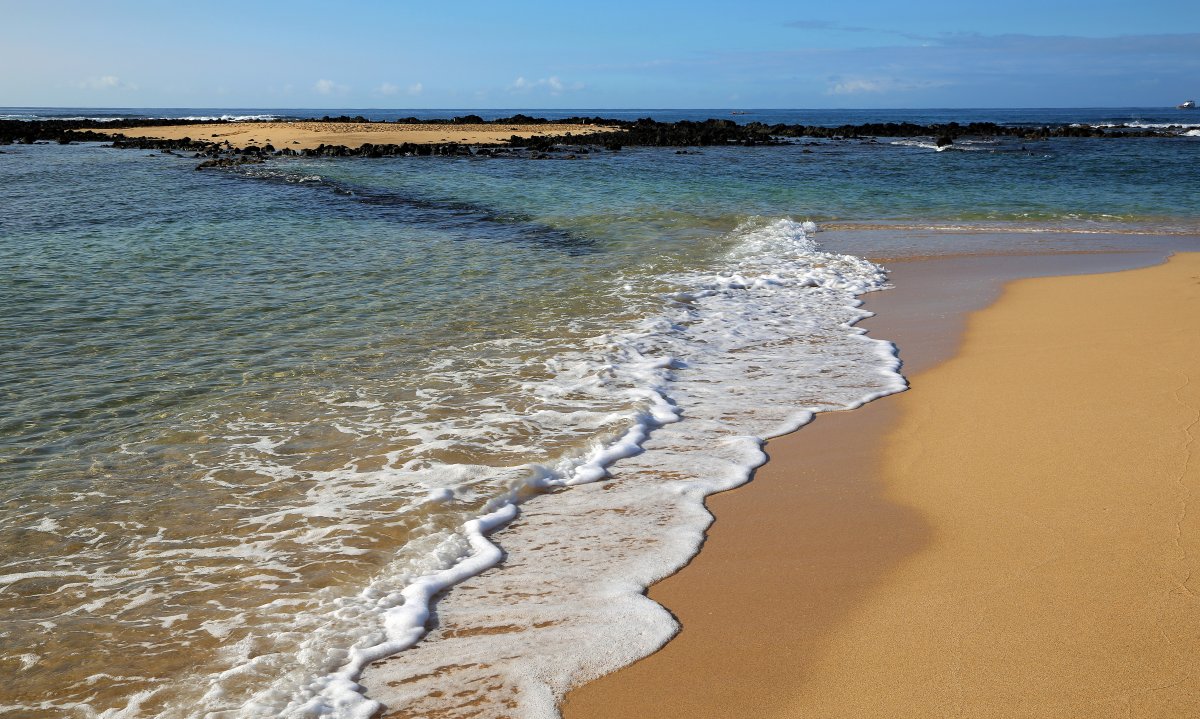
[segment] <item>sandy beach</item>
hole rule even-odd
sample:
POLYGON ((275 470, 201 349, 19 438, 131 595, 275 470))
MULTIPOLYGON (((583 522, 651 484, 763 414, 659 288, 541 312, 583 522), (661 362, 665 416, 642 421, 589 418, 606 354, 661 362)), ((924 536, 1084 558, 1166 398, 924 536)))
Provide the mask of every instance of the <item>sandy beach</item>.
MULTIPOLYGON (((1006 286, 998 302, 969 316, 959 345, 962 310, 988 303, 995 290, 977 282, 955 312, 944 302, 957 291, 948 285, 913 301, 882 295, 872 303, 907 303, 907 311, 868 321, 873 334, 897 338, 913 389, 851 412, 820 415, 811 426, 767 445, 772 459, 747 486, 709 499, 716 518, 703 552, 683 571, 653 587, 649 595, 674 612, 683 632, 656 655, 571 693, 563 707, 566 718, 634 716, 675 717, 1192 716, 1200 709, 1200 688, 1192 670, 1200 647, 1193 581, 1200 519, 1187 505, 1200 475, 1193 458, 1200 390, 1190 377, 1200 360, 1200 338, 1187 329, 1200 307, 1200 254, 1181 254, 1164 265, 1118 273, 1018 280, 1006 286)), ((914 283, 914 268, 897 268, 897 293, 914 283)))
POLYGON ((7 2, 0 93, 0 719, 1136 719, 1200 715, 1200 427, 1200 134, 1198 38, 1183 3, 1008 4, 989 13, 955 2, 806 8, 779 1, 741 11, 691 2, 515 5, 379 2, 335 8, 269 0, 230 5, 7 2))
POLYGON ((287 148, 295 150, 312 149, 322 145, 340 145, 354 149, 366 144, 425 144, 454 143, 491 145, 507 143, 513 135, 524 138, 545 136, 586 135, 616 129, 609 127, 573 124, 501 125, 493 124, 414 124, 295 121, 291 122, 238 122, 219 124, 168 125, 117 129, 113 131, 129 138, 149 138, 175 140, 184 138, 230 144, 234 148, 271 145, 280 150, 287 148))
MULTIPOLYGON (((392 110, 318 134, 284 144, 289 123, 200 123, 172 128, 190 140, 85 139, 78 129, 173 123, 150 108, 33 108, 42 120, 3 120, 4 288, 9 341, 0 344, 8 400, 0 440, 7 479, 0 488, 0 611, 22 619, 3 629, 0 704, 31 718, 52 715, 452 717, 634 717, 1194 715, 1190 510, 1191 340, 1197 259, 1165 264, 1171 251, 1200 252, 1200 217, 1184 172, 1200 146, 1186 138, 1000 137, 940 152, 934 144, 855 136, 748 147, 720 140, 729 120, 640 123, 621 110, 620 132, 499 150, 467 145, 472 126, 410 127, 392 110), (711 145, 659 146, 693 136, 711 145)), ((1102 123, 1101 110, 1012 110, 1005 121, 1102 123)), ((293 110, 173 109, 190 117, 295 117, 293 110)), ((792 110, 741 117, 749 129, 808 116, 792 110)), ((835 111, 830 122, 888 121, 890 111, 835 111)), ((968 122, 982 111, 931 111, 922 117, 968 122)))

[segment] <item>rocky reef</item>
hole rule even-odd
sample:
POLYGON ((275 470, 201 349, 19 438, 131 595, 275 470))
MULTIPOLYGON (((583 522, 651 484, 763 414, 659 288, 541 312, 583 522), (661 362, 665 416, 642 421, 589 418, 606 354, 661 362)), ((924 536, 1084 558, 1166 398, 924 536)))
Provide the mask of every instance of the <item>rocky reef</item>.
MULTIPOLYGON (((190 152, 203 161, 196 169, 233 166, 263 161, 274 156, 341 157, 460 156, 542 159, 581 159, 600 149, 617 151, 625 147, 699 147, 725 145, 748 146, 791 144, 801 140, 854 140, 919 137, 933 138, 940 148, 961 139, 1006 137, 1028 140, 1063 138, 1163 137, 1177 135, 1169 129, 1106 127, 1073 124, 1034 127, 973 122, 924 125, 909 123, 874 123, 833 127, 758 123, 739 124, 727 119, 663 122, 647 118, 630 121, 585 116, 551 120, 519 114, 490 121, 474 115, 432 120, 410 117, 383 124, 511 125, 601 125, 618 129, 597 133, 524 138, 514 135, 506 143, 496 145, 449 143, 364 144, 360 146, 326 145, 300 150, 270 146, 237 148, 224 141, 185 138, 171 140, 125 137, 120 131, 125 128, 168 125, 197 125, 198 137, 213 126, 234 124, 224 120, 173 120, 151 119, 107 121, 83 120, 0 120, 0 144, 52 142, 63 144, 96 140, 112 142, 112 147, 190 152)), ((370 123, 360 115, 314 118, 317 122, 370 123)))

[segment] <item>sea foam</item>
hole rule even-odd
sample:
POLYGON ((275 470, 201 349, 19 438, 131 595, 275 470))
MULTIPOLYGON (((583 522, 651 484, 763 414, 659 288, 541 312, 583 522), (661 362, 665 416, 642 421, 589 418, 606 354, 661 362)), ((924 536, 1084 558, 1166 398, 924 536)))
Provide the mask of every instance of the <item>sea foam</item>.
MULTIPOLYGON (((698 548, 710 519, 702 503, 706 495, 741 484, 763 460, 762 440, 795 429, 819 411, 847 408, 904 387, 892 346, 851 327, 863 315, 856 296, 885 286, 884 270, 864 259, 822 251, 811 223, 760 219, 747 222, 720 241, 726 251, 658 273, 634 271, 591 284, 616 302, 602 313, 575 316, 568 327, 546 325, 432 353, 385 384, 317 390, 320 399, 297 407, 244 405, 233 416, 198 415, 207 441, 190 446, 188 460, 204 472, 180 513, 205 500, 205 535, 193 537, 160 523, 159 509, 126 499, 80 494, 71 501, 120 503, 120 516, 98 524, 30 517, 26 525, 88 547, 50 566, 18 565, 0 575, 0 592, 46 580, 63 586, 54 596, 72 613, 137 621, 152 603, 168 610, 145 620, 176 644, 216 646, 215 654, 168 683, 149 676, 128 679, 134 691, 93 700, 89 682, 110 682, 99 672, 65 687, 62 698, 23 705, 24 710, 110 717, 190 717, 200 707, 213 717, 369 717, 380 705, 451 716, 465 703, 486 715, 554 716, 557 699, 572 685, 629 663, 661 646, 677 629, 669 613, 643 596, 644 587, 680 567, 698 548), (343 466, 308 463, 323 453, 348 458, 343 466), (119 542, 123 565, 110 562, 105 547, 119 542)), ((143 447, 131 442, 121 456, 136 456, 143 447)), ((51 623, 29 634, 54 635, 51 623)))
MULTIPOLYGON (((572 489, 527 500, 519 525, 493 537, 507 554, 503 568, 474 577, 454 589, 438 604, 439 627, 419 645, 410 641, 423 632, 429 594, 420 594, 418 607, 388 619, 390 641, 409 648, 367 675, 368 695, 394 709, 456 716, 468 708, 482 716, 554 717, 558 699, 572 686, 623 666, 655 650, 677 630, 671 614, 642 595, 646 586, 680 568, 698 549, 710 520, 702 498, 745 482, 764 459, 763 440, 798 428, 820 411, 846 409, 905 388, 892 344, 867 337, 852 325, 865 315, 856 296, 885 286, 883 269, 860 258, 823 252, 812 238, 816 226, 787 219, 749 224, 739 230, 740 241, 721 268, 671 277, 678 290, 664 296, 661 314, 643 319, 633 331, 609 338, 643 379, 649 408, 619 440, 556 467, 532 466, 524 483, 543 490, 566 485, 572 489)), ((338 717, 368 717, 379 705, 359 695, 361 661, 350 661, 350 669, 302 706, 304 711, 338 717)), ((456 580, 493 564, 500 551, 476 534, 456 580)), ((370 652, 374 657, 390 653, 386 642, 370 652)))

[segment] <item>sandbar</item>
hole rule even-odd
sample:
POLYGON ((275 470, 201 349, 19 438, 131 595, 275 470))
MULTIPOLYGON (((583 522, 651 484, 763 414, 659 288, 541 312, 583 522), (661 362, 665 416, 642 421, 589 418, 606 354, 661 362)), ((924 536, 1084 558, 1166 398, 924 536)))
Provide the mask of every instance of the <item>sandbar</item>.
POLYGON ((426 124, 331 122, 313 120, 265 122, 252 121, 206 124, 169 125, 84 131, 123 135, 128 138, 148 138, 175 140, 184 138, 221 144, 228 142, 234 150, 252 146, 263 147, 269 144, 278 150, 289 149, 295 150, 314 149, 321 145, 340 146, 356 149, 365 144, 434 144, 455 143, 475 145, 506 145, 513 135, 523 138, 550 136, 580 136, 617 130, 613 127, 583 124, 426 124))

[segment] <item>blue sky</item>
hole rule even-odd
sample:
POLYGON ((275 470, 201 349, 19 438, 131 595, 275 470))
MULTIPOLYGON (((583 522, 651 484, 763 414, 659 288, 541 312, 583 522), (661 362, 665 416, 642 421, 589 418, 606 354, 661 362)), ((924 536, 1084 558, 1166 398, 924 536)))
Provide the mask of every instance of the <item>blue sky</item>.
POLYGON ((1183 0, 1110 1, 1044 0, 889 2, 880 1, 715 3, 606 0, 591 3, 403 2, 210 1, 201 3, 101 2, 0 2, 4 22, 0 50, 0 106, 399 108, 821 108, 1158 106, 1200 96, 1200 3, 1183 0))

